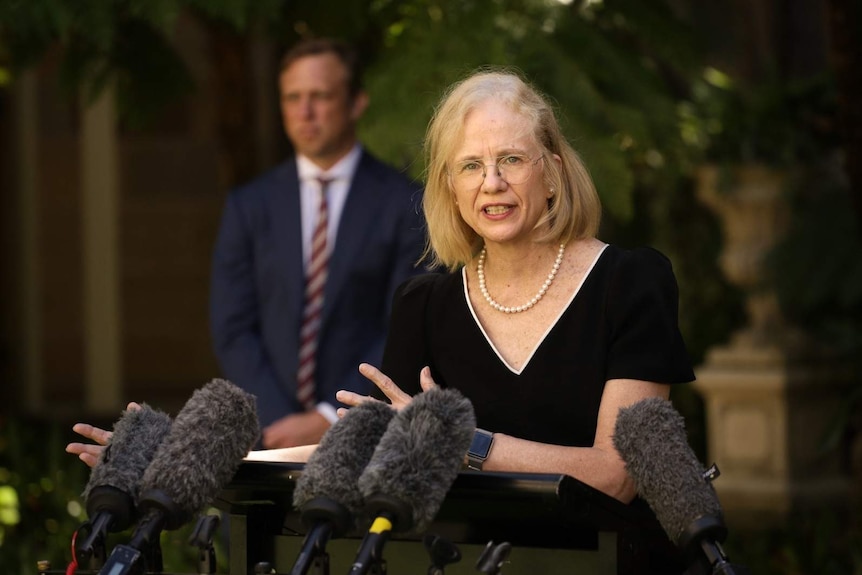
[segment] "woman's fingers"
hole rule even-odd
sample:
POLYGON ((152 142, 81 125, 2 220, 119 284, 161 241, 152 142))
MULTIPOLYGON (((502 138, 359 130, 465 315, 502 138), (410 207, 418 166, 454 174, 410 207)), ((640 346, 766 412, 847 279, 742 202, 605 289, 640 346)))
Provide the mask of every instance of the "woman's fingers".
POLYGON ((421 387, 424 392, 436 387, 436 383, 433 379, 431 375, 430 367, 426 366, 420 370, 420 374, 419 378, 421 387))
POLYGON ((336 394, 336 399, 340 402, 351 407, 354 407, 366 401, 376 401, 376 400, 366 395, 361 395, 348 390, 339 390, 336 394))
MULTIPOLYGON (((97 463, 102 452, 112 437, 112 432, 97 427, 86 423, 77 423, 73 425, 72 430, 85 438, 95 442, 95 444, 88 444, 76 442, 69 443, 66 447, 67 452, 78 456, 78 458, 90 467, 94 467, 97 463)), ((129 411, 137 411, 142 409, 141 405, 135 402, 129 402, 125 409, 129 411)))
POLYGON ((80 460, 90 467, 94 467, 98 462, 101 453, 112 436, 112 433, 103 429, 84 423, 76 423, 72 428, 74 432, 79 434, 86 438, 96 442, 96 444, 89 444, 74 442, 67 445, 66 452, 77 455, 80 460))
POLYGON ((78 456, 80 460, 84 462, 88 467, 92 468, 96 466, 99 460, 98 456, 88 453, 83 453, 78 456))
POLYGON ((107 444, 112 436, 112 432, 84 423, 78 423, 72 426, 73 431, 84 437, 93 441, 102 446, 107 445, 107 444))
MULTIPOLYGON (((412 402, 412 396, 402 390, 387 376, 377 368, 367 363, 359 364, 359 372, 376 385, 390 401, 394 408, 400 409, 412 402)), ((343 404, 353 407, 367 401, 378 401, 372 397, 345 390, 339 390, 336 395, 336 399, 343 404)), ((425 392, 437 386, 431 375, 430 368, 426 366, 420 372, 419 376, 421 389, 425 392)), ((339 408, 336 412, 339 417, 343 417, 347 412, 347 408, 339 408)))
POLYGON ((407 405, 413 399, 410 395, 404 392, 387 376, 375 367, 366 363, 362 363, 359 367, 360 373, 374 383, 386 396, 391 402, 393 406, 399 409, 407 405))
POLYGON ((100 445, 87 444, 74 442, 67 445, 66 450, 69 453, 77 455, 80 460, 90 467, 94 467, 98 461, 101 453, 104 449, 104 447, 100 445))
MULTIPOLYGON (((363 362, 359 367, 360 373, 374 383, 384 394, 389 400, 394 408, 400 409, 409 404, 412 399, 410 395, 404 392, 387 376, 374 366, 363 362)), ((354 392, 346 390, 339 390, 336 395, 336 399, 340 402, 351 407, 356 406, 367 401, 379 401, 369 396, 358 394, 354 392)), ((347 410, 343 408, 337 410, 338 417, 343 417, 347 410)))

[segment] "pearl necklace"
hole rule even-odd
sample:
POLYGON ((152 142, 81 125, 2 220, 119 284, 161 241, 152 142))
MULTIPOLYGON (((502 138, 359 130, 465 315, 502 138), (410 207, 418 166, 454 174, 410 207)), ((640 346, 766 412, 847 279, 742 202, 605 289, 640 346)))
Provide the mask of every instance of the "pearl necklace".
POLYGON ((523 305, 515 307, 509 307, 501 305, 492 298, 487 290, 484 271, 484 264, 486 256, 486 246, 480 252, 477 264, 477 273, 479 281, 479 287, 482 294, 489 305, 493 308, 504 313, 510 314, 523 312, 531 308, 541 300, 549 288, 555 277, 562 263, 565 248, 565 244, 560 244, 558 253, 552 269, 538 292, 530 301, 523 305))

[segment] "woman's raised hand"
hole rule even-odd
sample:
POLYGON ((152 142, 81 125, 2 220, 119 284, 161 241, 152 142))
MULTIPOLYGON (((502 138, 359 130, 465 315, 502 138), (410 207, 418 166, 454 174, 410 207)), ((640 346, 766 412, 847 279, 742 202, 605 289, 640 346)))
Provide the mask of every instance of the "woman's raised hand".
MULTIPOLYGON (((66 452, 77 455, 79 459, 90 467, 94 467, 97 463, 102 452, 112 436, 112 432, 84 423, 77 423, 72 428, 74 432, 90 440, 95 442, 95 444, 80 443, 78 442, 69 443, 66 447, 66 452)), ((127 410, 138 410, 142 407, 134 402, 127 404, 127 410)))
MULTIPOLYGON (((412 401, 412 397, 400 389, 392 380, 377 368, 367 363, 362 363, 359 367, 360 373, 374 383, 384 394, 389 400, 394 408, 400 410, 412 401)), ((335 396, 339 401, 351 407, 358 405, 366 401, 379 401, 372 397, 341 389, 335 396)), ((423 391, 427 391, 436 385, 430 373, 430 368, 426 366, 421 370, 419 375, 420 385, 423 391)), ((347 412, 347 408, 339 408, 338 413, 341 417, 347 412)))

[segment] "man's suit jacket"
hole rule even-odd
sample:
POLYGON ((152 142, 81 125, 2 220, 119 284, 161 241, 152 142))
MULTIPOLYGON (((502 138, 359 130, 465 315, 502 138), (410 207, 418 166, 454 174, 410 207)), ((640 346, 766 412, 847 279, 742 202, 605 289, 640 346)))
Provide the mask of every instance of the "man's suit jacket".
MULTIPOLYGON (((260 422, 262 427, 288 414, 303 411, 296 397, 299 333, 304 303, 304 276, 301 231, 299 181, 294 157, 257 179, 230 192, 226 202, 213 254, 210 305, 210 327, 215 352, 224 376, 256 396, 260 422)), ((335 245, 330 256, 316 366, 316 400, 338 406, 334 393, 341 388, 368 394, 372 384, 358 373, 358 364, 365 361, 380 366, 392 297, 397 286, 408 277, 424 270, 416 265, 424 245, 424 229, 421 216, 421 194, 419 186, 363 150, 339 223, 335 245)))

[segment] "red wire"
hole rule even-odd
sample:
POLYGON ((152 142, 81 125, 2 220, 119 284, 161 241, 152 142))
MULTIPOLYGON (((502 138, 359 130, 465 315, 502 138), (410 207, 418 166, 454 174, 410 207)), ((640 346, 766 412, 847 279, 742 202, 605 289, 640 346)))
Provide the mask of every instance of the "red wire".
POLYGON ((66 575, 74 575, 78 567, 77 559, 76 554, 76 540, 78 533, 77 529, 72 536, 71 546, 72 560, 68 566, 66 570, 66 575))

